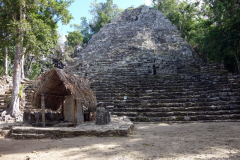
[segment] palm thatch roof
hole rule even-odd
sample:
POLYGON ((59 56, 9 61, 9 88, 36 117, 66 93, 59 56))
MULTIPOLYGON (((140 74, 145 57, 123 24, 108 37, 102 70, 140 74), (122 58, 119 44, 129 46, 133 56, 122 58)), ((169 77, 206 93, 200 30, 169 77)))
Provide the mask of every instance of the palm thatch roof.
POLYGON ((44 102, 45 100, 45 108, 55 110, 59 109, 62 104, 64 97, 65 99, 67 95, 73 95, 75 99, 79 99, 82 104, 83 105, 87 107, 91 110, 95 110, 96 108, 97 102, 96 97, 92 90, 90 88, 90 83, 88 79, 84 77, 80 77, 74 74, 69 74, 65 72, 62 69, 54 68, 51 71, 47 72, 42 76, 38 85, 38 87, 35 91, 33 95, 32 104, 37 108, 41 108, 41 95, 45 96, 44 102))

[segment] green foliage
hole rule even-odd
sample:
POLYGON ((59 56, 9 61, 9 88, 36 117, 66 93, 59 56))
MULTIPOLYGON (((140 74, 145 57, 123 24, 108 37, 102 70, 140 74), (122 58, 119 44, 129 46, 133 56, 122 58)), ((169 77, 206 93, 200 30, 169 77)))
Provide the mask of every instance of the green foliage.
POLYGON ((163 13, 171 22, 177 26, 177 28, 181 31, 181 35, 183 39, 184 38, 190 43, 193 45, 195 45, 196 31, 197 24, 196 15, 198 15, 199 9, 197 8, 199 5, 199 3, 188 3, 188 1, 181 1, 178 5, 178 1, 176 0, 159 0, 161 1, 154 0, 155 5, 154 8, 155 8, 163 12, 163 13))
POLYGON ((6 104, 6 109, 11 100, 11 95, 9 94, 7 95, 6 104))
POLYGON ((97 3, 97 0, 95 0, 94 3, 91 3, 91 8, 90 13, 94 16, 92 20, 91 20, 89 25, 93 34, 98 32, 103 26, 110 22, 112 18, 122 11, 123 10, 119 9, 117 5, 113 4, 113 0, 108 0, 104 3, 97 3))
POLYGON ((2 51, 0 49, 0 76, 4 75, 4 56, 2 51))
POLYGON ((80 31, 81 30, 76 30, 72 32, 68 32, 68 35, 66 36, 68 45, 72 47, 73 48, 76 46, 81 45, 83 42, 83 36, 80 31))
POLYGON ((86 17, 81 17, 81 24, 79 25, 76 24, 74 25, 75 29, 79 29, 80 30, 82 35, 83 35, 83 43, 88 43, 88 42, 94 33, 95 34, 105 25, 110 22, 112 18, 123 11, 123 10, 119 8, 116 4, 113 4, 113 0, 106 0, 106 2, 104 3, 97 3, 97 0, 96 0, 91 4, 90 9, 91 7, 90 13, 91 13, 93 17, 88 23, 86 17))
POLYGON ((209 18, 204 25, 207 29, 205 35, 200 39, 201 49, 202 52, 207 52, 209 59, 220 62, 223 58, 225 61, 226 68, 233 72, 239 70, 239 67, 237 70, 237 63, 239 62, 240 54, 240 18, 239 20, 240 14, 240 9, 239 2, 232 0, 226 0, 228 1, 222 0, 216 1, 206 0, 205 2, 208 6, 210 11, 209 18))
POLYGON ((38 63, 33 63, 30 71, 29 72, 29 73, 27 77, 32 80, 41 73, 41 65, 38 63))
MULTIPOLYGON (((22 51, 24 52, 26 58, 30 54, 36 57, 40 57, 43 55, 47 56, 56 45, 59 37, 56 31, 57 29, 57 22, 60 21, 64 24, 66 24, 73 18, 67 9, 74 0, 38 0, 34 1, 22 0, 0 0, 0 58, 0 65, 3 66, 5 53, 4 52, 4 48, 6 45, 9 49, 8 57, 9 55, 10 65, 9 69, 13 70, 12 62, 16 51, 15 47, 19 40, 23 40, 22 48, 26 51, 22 51)), ((34 70, 30 76, 30 77, 34 75, 38 72, 35 65, 32 70, 34 70)), ((28 65, 27 68, 31 68, 31 63, 25 63, 28 65)), ((42 63, 41 61, 37 61, 37 63, 42 63)))
POLYGON ((24 84, 23 84, 21 86, 20 84, 19 96, 21 100, 23 97, 24 84))
POLYGON ((2 66, 0 66, 0 76, 3 76, 4 74, 4 67, 2 66))
POLYGON ((181 33, 182 38, 185 38, 195 49, 198 53, 200 55, 207 60, 210 61, 221 62, 219 61, 224 60, 227 69, 233 72, 237 71, 237 64, 239 63, 240 53, 240 12, 240 8, 239 1, 229 0, 217 0, 219 1, 207 0, 201 1, 201 6, 199 2, 193 3, 189 3, 189 1, 183 1, 179 2, 176 0, 153 0, 154 8, 162 11, 165 16, 170 19, 171 22, 177 26, 181 33))

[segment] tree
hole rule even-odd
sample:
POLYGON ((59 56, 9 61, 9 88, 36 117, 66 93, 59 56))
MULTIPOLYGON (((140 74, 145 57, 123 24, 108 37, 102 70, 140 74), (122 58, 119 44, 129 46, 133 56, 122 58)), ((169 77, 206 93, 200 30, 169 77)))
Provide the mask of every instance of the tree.
POLYGON ((189 3, 189 2, 185 0, 180 2, 176 0, 153 0, 154 8, 155 8, 161 11, 171 22, 177 26, 177 28, 181 31, 181 35, 183 39, 184 38, 190 43, 193 45, 195 45, 196 31, 197 23, 197 17, 202 15, 199 15, 199 10, 197 7, 199 6, 199 2, 193 3, 189 3))
POLYGON ((112 18, 121 12, 122 12, 122 9, 119 9, 119 7, 117 5, 113 4, 113 0, 107 0, 106 3, 97 3, 97 0, 95 0, 94 3, 91 3, 91 8, 90 12, 93 16, 93 19, 91 20, 89 25, 93 34, 97 33, 100 29, 101 28, 105 25, 110 22, 112 18))
POLYGON ((81 45, 83 42, 83 36, 80 31, 81 30, 76 30, 72 32, 68 32, 68 35, 66 36, 67 40, 67 44, 73 48, 76 46, 81 45))
POLYGON ((224 60, 226 68, 234 73, 237 69, 240 73, 240 64, 239 60, 240 56, 240 18, 240 8, 239 1, 231 0, 206 0, 199 2, 193 3, 189 3, 189 1, 183 1, 179 2, 175 0, 153 0, 155 8, 163 12, 165 16, 169 18, 171 22, 177 26, 181 33, 182 37, 186 39, 189 43, 193 45, 198 54, 202 55, 206 60, 211 61, 219 62, 222 60, 224 60))
POLYGON ((83 43, 86 43, 84 44, 89 43, 87 42, 91 39, 92 35, 90 32, 91 29, 87 21, 86 17, 82 17, 80 18, 81 20, 81 25, 80 26, 76 25, 74 26, 77 27, 80 29, 82 34, 84 38, 83 39, 83 43))
MULTIPOLYGON (((8 19, 9 21, 9 15, 4 14, 4 12, 0 12, 0 38, 1 42, 0 46, 2 53, 2 61, 4 64, 4 74, 7 75, 8 75, 8 62, 9 46, 8 46, 11 42, 10 38, 11 32, 8 27, 7 24, 8 19)), ((1 1, 0 2, 0 7, 2 10, 3 5, 1 1)))
POLYGON ((37 0, 33 1, 29 0, 0 0, 0 11, 4 14, 1 14, 1 18, 8 17, 5 22, 8 26, 7 28, 12 31, 11 41, 15 44, 14 70, 13 75, 13 87, 11 99, 7 113, 9 113, 12 117, 16 118, 20 116, 19 107, 19 95, 21 72, 21 62, 24 53, 41 54, 47 54, 57 41, 57 37, 56 30, 57 24, 56 26, 57 21, 61 20, 63 24, 67 24, 72 17, 66 8, 74 1, 58 0, 37 0))
POLYGON ((105 25, 110 22, 112 18, 123 11, 123 10, 119 8, 116 4, 113 4, 113 0, 106 0, 106 2, 104 3, 97 3, 97 0, 96 0, 91 4, 90 9, 91 7, 90 13, 91 13, 93 17, 88 23, 86 17, 82 17, 81 20, 81 24, 79 25, 76 24, 74 25, 75 29, 79 29, 81 32, 84 38, 83 41, 83 43, 88 43, 88 42, 93 34, 95 34, 105 25))
POLYGON ((240 6, 239 1, 231 0, 220 0, 216 1, 210 0, 204 0, 205 3, 209 9, 208 19, 205 20, 204 27, 207 29, 203 37, 198 41, 201 45, 201 51, 207 52, 209 60, 221 62, 219 61, 224 60, 227 69, 233 72, 238 70, 240 73, 240 65, 239 61, 240 55, 240 18, 239 20, 240 14, 240 6))

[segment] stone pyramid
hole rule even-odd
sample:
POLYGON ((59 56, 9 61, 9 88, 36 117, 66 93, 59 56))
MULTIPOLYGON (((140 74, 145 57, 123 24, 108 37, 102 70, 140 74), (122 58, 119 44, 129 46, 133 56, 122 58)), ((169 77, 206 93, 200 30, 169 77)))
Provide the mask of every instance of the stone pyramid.
MULTIPOLYGON (((103 68, 95 67, 95 64, 99 61, 108 59, 113 61, 115 68, 122 64, 116 64, 114 59, 118 58, 118 62, 127 63, 127 61, 135 62, 148 61, 152 63, 147 66, 143 65, 138 67, 138 69, 144 69, 149 68, 149 72, 153 72, 153 64, 156 68, 155 74, 172 74, 177 73, 177 69, 194 61, 193 56, 193 49, 186 41, 179 36, 179 32, 175 26, 159 11, 146 7, 141 7, 139 8, 126 10, 121 14, 113 18, 111 22, 103 27, 97 34, 93 35, 86 48, 80 53, 78 65, 82 66, 85 65, 81 71, 81 74, 85 75, 85 72, 90 77, 96 74, 95 71, 99 72, 103 68)), ((104 66, 105 71, 109 69, 104 66)))
POLYGON ((238 81, 239 77, 228 73, 220 65, 212 64, 204 64, 202 60, 195 54, 193 49, 185 40, 181 38, 178 29, 160 12, 148 7, 141 7, 133 9, 127 9, 121 14, 113 18, 111 22, 103 27, 99 32, 92 37, 87 46, 76 58, 76 64, 68 66, 67 71, 87 77, 92 81, 92 88, 96 95, 99 104, 110 110, 112 114, 129 116, 133 121, 203 121, 236 120, 240 118, 239 82, 238 81))

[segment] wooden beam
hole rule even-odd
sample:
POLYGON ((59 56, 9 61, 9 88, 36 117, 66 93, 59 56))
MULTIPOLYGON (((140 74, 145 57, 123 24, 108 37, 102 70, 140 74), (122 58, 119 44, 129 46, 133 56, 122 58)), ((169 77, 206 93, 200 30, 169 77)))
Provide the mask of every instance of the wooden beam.
POLYGON ((50 94, 45 96, 48 97, 49 96, 63 98, 61 97, 65 98, 67 96, 65 95, 58 95, 57 95, 50 94))
POLYGON ((45 107, 44 96, 45 95, 41 94, 41 101, 42 115, 42 126, 45 127, 45 107))
POLYGON ((74 97, 74 126, 76 126, 77 125, 76 120, 76 110, 77 106, 75 105, 77 105, 77 101, 74 97))

